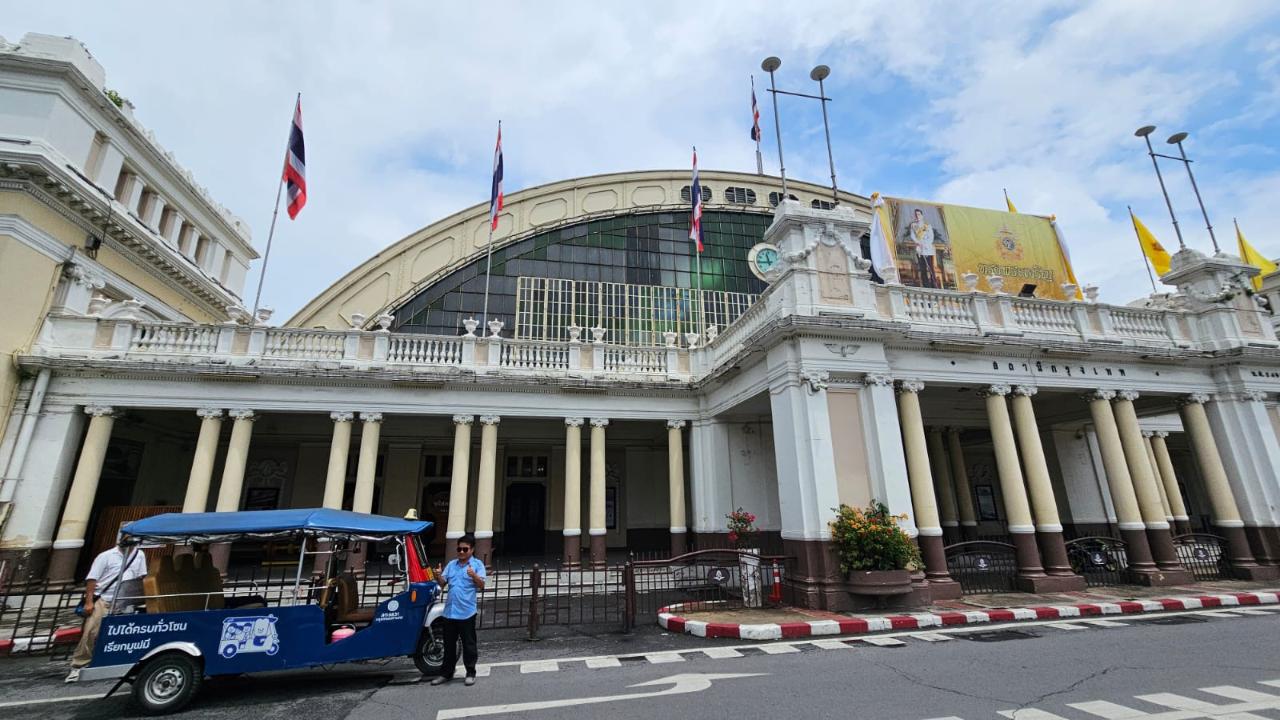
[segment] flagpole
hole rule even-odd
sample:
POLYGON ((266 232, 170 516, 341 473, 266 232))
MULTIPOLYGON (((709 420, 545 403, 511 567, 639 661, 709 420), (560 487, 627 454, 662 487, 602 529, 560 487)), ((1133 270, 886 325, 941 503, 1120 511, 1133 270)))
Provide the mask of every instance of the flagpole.
MULTIPOLYGON (((756 146, 757 174, 763 176, 763 166, 761 148, 761 133, 756 131, 756 146)), ((758 111, 755 100, 754 85, 754 75, 750 75, 751 81, 753 104, 753 128, 756 123, 755 115, 758 111)))
MULTIPOLYGON (((278 215, 279 203, 285 182, 284 177, 284 168, 282 167, 277 187, 277 194, 274 205, 272 219, 270 224, 267 242, 264 252, 259 281, 256 289, 254 305, 250 320, 250 325, 256 325, 265 273, 269 259, 275 227, 278 215)), ((300 91, 295 98, 295 112, 300 103, 300 91)), ((289 145, 287 140, 286 145, 285 164, 288 160, 289 145)), ((290 123, 290 134, 291 136, 294 119, 291 114, 290 123)))
POLYGON ((1131 208, 1131 206, 1127 206, 1135 232, 1135 236, 1139 242, 1140 252, 1142 256, 1144 266, 1147 270, 1153 293, 1158 292, 1150 264, 1150 261, 1143 246, 1131 208))
MULTIPOLYGON (((489 299, 492 247, 492 243, 494 223, 491 217, 489 224, 486 259, 485 285, 482 317, 483 321, 481 335, 483 337, 485 328, 488 328, 488 321, 487 311, 489 299)), ((497 209, 492 207, 492 203, 496 202, 496 199, 491 199, 491 214, 497 209)), ((498 132, 499 138, 501 133, 501 122, 499 119, 498 126, 498 132)), ((496 166, 494 170, 496 173, 496 166)))
POLYGON ((1010 204, 1008 193, 1006 188, 1002 188, 1002 191, 1004 195, 1004 199, 1006 200, 1006 208, 1007 210, 1010 204))

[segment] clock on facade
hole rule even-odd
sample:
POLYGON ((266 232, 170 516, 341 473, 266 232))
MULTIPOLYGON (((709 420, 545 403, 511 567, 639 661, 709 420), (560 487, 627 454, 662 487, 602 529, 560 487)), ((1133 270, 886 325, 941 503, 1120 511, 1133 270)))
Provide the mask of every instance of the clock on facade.
POLYGON ((751 270, 760 280, 766 280, 766 274, 778 264, 779 257, 777 248, 770 243, 759 243, 750 249, 748 256, 748 263, 751 270))

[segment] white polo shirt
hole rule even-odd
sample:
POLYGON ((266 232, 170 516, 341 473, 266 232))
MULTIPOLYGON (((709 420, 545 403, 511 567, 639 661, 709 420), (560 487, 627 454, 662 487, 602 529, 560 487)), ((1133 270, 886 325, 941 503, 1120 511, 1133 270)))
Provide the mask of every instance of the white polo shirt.
POLYGON ((141 578, 147 575, 146 558, 140 549, 134 548, 128 551, 134 554, 133 559, 120 580, 114 580, 120 573, 125 560, 125 553, 122 553, 119 547, 113 547, 101 553, 95 558, 87 575, 87 580, 95 580, 100 598, 109 604, 113 601, 122 585, 141 578), (110 583, 110 587, 105 587, 110 583))

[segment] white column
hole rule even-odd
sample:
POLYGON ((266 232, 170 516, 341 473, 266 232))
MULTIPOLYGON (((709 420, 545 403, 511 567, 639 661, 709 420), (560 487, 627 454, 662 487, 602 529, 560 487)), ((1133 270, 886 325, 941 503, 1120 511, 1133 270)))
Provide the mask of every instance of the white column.
POLYGON ((839 499, 826 389, 829 377, 823 372, 789 372, 778 377, 770 384, 770 398, 777 468, 779 507, 782 519, 782 538, 807 542, 830 540, 829 522, 834 518, 834 510, 839 504, 839 499))
POLYGON ((356 512, 372 514, 377 460, 380 438, 380 431, 383 415, 377 412, 363 412, 359 415, 362 422, 362 431, 352 509, 356 512))
POLYGON ((1159 495, 1162 509, 1167 522, 1172 526, 1174 519, 1171 505, 1155 453, 1152 441, 1155 431, 1143 431, 1142 435, 1148 459, 1159 495))
POLYGON ((353 417, 353 412, 336 411, 329 414, 333 422, 333 430, 322 503, 323 507, 331 509, 341 509, 344 495, 353 417))
POLYGON ((589 533, 591 540, 591 559, 593 566, 602 566, 605 562, 605 536, 607 532, 605 507, 606 459, 606 428, 610 422, 607 418, 591 418, 591 427, 589 507, 589 533))
POLYGON ((214 408, 197 409, 197 416, 202 419, 184 499, 182 513, 198 513, 207 511, 209 490, 219 442, 223 410, 214 408))
POLYGON ((29 450, 21 471, 20 481, 11 481, 13 509, 3 527, 3 547, 7 550, 46 551, 50 548, 57 529, 63 504, 50 498, 64 498, 74 470, 87 417, 80 407, 49 401, 44 403, 38 422, 34 423, 29 450))
POLYGON ((471 415, 454 415, 455 433, 448 519, 446 536, 448 553, 452 554, 456 540, 465 534, 469 475, 469 459, 471 444, 471 428, 475 417, 471 415))
POLYGON ((670 529, 673 553, 685 545, 687 526, 684 491, 684 463, 682 430, 686 424, 685 420, 667 420, 668 440, 668 474, 670 529))
POLYGON ((866 446, 872 496, 882 500, 893 515, 907 515, 909 519, 899 523, 912 537, 917 536, 905 455, 894 387, 894 380, 889 374, 867 373, 863 379, 865 389, 858 393, 861 416, 864 420, 864 438, 852 438, 852 442, 862 441, 866 446))
POLYGON ((476 554, 483 562, 488 562, 488 554, 492 547, 494 519, 496 473, 497 431, 500 417, 495 415, 482 415, 479 419, 482 426, 481 445, 481 454, 478 472, 477 499, 475 525, 475 535, 477 543, 476 554))
POLYGON ((723 461, 729 452, 728 426, 714 419, 692 421, 690 433, 690 461, 692 476, 691 493, 695 534, 725 533, 724 515, 733 509, 730 463, 723 461))
POLYGON ((585 418, 578 417, 564 418, 566 429, 566 450, 563 510, 564 564, 570 567, 576 566, 580 563, 582 517, 581 510, 581 429, 585 418))
POLYGON ((235 409, 227 412, 234 421, 232 432, 224 465, 216 506, 217 512, 232 512, 240 509, 242 489, 253 424, 257 418, 253 410, 235 409))
POLYGON ((1151 440, 1153 450, 1173 516, 1175 521, 1184 524, 1184 533, 1189 529, 1189 519, 1174 467, 1167 446, 1166 439, 1169 433, 1164 431, 1157 431, 1151 440))
POLYGON ((84 412, 91 417, 57 533, 53 546, 54 550, 74 550, 78 552, 83 545, 90 513, 95 497, 111 435, 116 414, 113 406, 91 405, 84 408, 84 412))

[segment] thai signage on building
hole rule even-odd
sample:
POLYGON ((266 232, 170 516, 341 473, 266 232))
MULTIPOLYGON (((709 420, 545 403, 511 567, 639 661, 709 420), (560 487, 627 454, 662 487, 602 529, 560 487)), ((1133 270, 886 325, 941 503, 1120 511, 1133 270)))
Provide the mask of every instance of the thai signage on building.
POLYGON ((879 210, 901 283, 912 286, 964 290, 963 276, 970 272, 978 276, 978 290, 992 291, 986 279, 990 276, 1002 276, 1004 292, 1016 293, 1027 284, 1035 285, 1035 296, 1065 300, 1061 285, 1070 281, 1064 256, 1051 220, 1044 217, 908 199, 887 197, 879 210))

